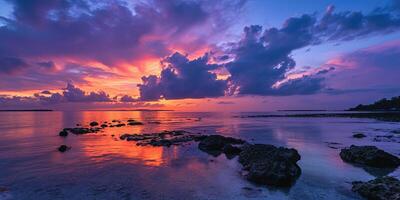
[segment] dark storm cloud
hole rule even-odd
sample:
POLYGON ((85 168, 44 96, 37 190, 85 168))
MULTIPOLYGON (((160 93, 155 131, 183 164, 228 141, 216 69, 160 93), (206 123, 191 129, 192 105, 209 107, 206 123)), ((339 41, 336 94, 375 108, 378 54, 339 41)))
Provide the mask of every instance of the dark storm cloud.
POLYGON ((217 80, 217 75, 209 71, 214 70, 218 68, 219 66, 215 64, 208 64, 210 55, 206 54, 202 57, 192 60, 190 60, 185 56, 179 53, 176 53, 163 60, 164 68, 161 73, 160 77, 153 76, 142 77, 143 83, 138 85, 140 92, 140 100, 157 100, 162 97, 166 99, 200 98, 224 96, 224 92, 227 87, 227 82, 224 80, 217 80))

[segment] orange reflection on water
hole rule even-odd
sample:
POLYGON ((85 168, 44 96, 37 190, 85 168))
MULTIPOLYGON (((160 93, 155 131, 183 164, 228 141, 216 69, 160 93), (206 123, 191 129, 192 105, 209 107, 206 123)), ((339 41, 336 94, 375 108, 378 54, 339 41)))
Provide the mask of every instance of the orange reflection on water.
POLYGON ((165 162, 164 157, 164 149, 161 147, 141 146, 137 146, 135 142, 131 142, 125 141, 115 140, 108 135, 103 136, 95 136, 88 140, 82 141, 82 150, 85 155, 89 158, 95 161, 101 162, 107 160, 110 156, 115 157, 120 157, 124 158, 128 162, 137 163, 142 164, 148 166, 160 166, 165 162))

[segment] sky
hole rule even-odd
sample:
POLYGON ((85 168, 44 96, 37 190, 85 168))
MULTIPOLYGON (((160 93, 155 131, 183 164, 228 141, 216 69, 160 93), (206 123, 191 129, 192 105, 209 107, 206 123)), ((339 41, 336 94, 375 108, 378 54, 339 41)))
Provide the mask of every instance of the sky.
POLYGON ((374 102, 376 100, 400 95, 400 0, 356 0, 352 1, 338 0, 271 0, 267 1, 259 0, 101 0, 0 0, 0 109, 45 109, 68 110, 119 109, 163 109, 183 111, 266 111, 300 109, 321 109, 338 110, 374 102))

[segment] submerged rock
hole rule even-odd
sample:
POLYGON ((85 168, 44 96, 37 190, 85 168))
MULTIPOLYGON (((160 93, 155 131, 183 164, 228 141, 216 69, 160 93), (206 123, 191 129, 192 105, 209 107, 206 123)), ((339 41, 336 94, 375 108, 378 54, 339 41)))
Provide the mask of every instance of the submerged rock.
POLYGON ((77 127, 75 128, 64 128, 63 131, 67 131, 77 135, 92 133, 96 133, 100 131, 102 129, 98 128, 89 128, 77 127))
POLYGON ((293 184, 301 174, 301 170, 297 163, 301 158, 297 151, 298 150, 281 147, 276 147, 272 145, 260 144, 256 144, 252 145, 244 145, 240 154, 239 155, 239 162, 243 165, 243 169, 248 172, 246 176, 248 180, 256 183, 277 186, 289 186, 293 184))
POLYGON ((353 134, 353 138, 362 138, 366 137, 366 135, 362 133, 355 133, 357 134, 353 134))
POLYGON ((60 152, 64 152, 70 149, 71 148, 65 145, 61 145, 58 147, 58 151, 60 152))
POLYGON ((126 126, 127 125, 123 123, 119 123, 113 126, 118 127, 126 126))
POLYGON ((346 148, 342 149, 340 153, 340 157, 345 161, 351 163, 366 165, 368 166, 382 168, 395 168, 399 166, 400 164, 400 160, 399 158, 384 151, 374 146, 359 146, 351 145, 350 148, 346 148))
POLYGON ((64 130, 63 130, 59 132, 59 136, 65 137, 68 136, 68 131, 64 130))
POLYGON ((376 179, 366 182, 360 182, 360 181, 352 183, 352 191, 356 192, 362 196, 363 197, 369 200, 400 200, 400 181, 397 179, 393 177, 387 176, 383 177, 380 177, 376 179))
POLYGON ((91 126, 98 126, 100 124, 98 122, 94 121, 89 124, 91 126))
POLYGON ((185 131, 164 131, 159 133, 139 134, 124 134, 120 136, 120 140, 135 141, 136 141, 138 146, 144 146, 148 145, 155 146, 166 146, 168 147, 172 145, 178 145, 189 142, 194 141, 197 137, 197 135, 191 134, 185 131))
POLYGON ((143 125, 143 123, 142 122, 134 121, 130 121, 130 123, 128 119, 128 125, 132 126, 139 125, 143 125))
POLYGON ((243 140, 230 137, 226 137, 219 135, 208 135, 210 136, 205 136, 200 142, 198 146, 199 148, 200 149, 206 151, 215 150, 222 151, 225 145, 234 144, 243 144, 246 142, 243 140))

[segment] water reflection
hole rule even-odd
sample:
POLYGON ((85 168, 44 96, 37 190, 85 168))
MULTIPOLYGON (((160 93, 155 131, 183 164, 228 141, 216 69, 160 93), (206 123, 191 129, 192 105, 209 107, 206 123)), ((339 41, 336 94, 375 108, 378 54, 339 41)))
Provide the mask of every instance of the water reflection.
MULTIPOLYGON (((357 199, 349 189, 349 182, 356 180, 368 180, 379 174, 375 172, 345 163, 339 157, 339 149, 331 149, 325 142, 338 142, 341 146, 358 145, 375 145, 391 153, 399 153, 399 143, 376 143, 369 139, 355 140, 351 137, 353 131, 382 129, 389 130, 400 129, 400 124, 353 119, 295 119, 275 118, 257 119, 233 118, 237 114, 227 113, 139 112, 114 112, 86 111, 84 112, 55 112, 37 113, 33 112, 13 113, 0 113, 0 186, 4 185, 8 186, 17 199, 28 199, 33 196, 43 199, 67 198, 72 199, 136 199, 172 199, 178 196, 184 199, 245 199, 249 197, 260 199, 310 199, 314 198, 329 199, 357 199), (156 133, 164 130, 184 130, 209 134, 215 133, 237 137, 256 143, 264 143, 295 148, 299 151, 302 157, 299 164, 303 172, 296 184, 290 190, 283 192, 253 185, 242 178, 239 173, 241 167, 236 159, 228 160, 223 155, 215 158, 198 150, 196 143, 183 146, 174 146, 169 148, 136 146, 134 142, 122 141, 117 138, 123 133, 156 133), (128 118, 143 122, 144 126, 126 126, 118 128, 107 128, 97 134, 73 135, 63 138, 58 136, 58 132, 64 127, 75 127, 77 123, 87 125, 92 121, 102 122, 122 119, 125 123, 128 118), (62 154, 55 150, 61 143, 73 147, 69 152, 62 154)), ((399 170, 384 172, 393 175, 399 175, 399 170)))

